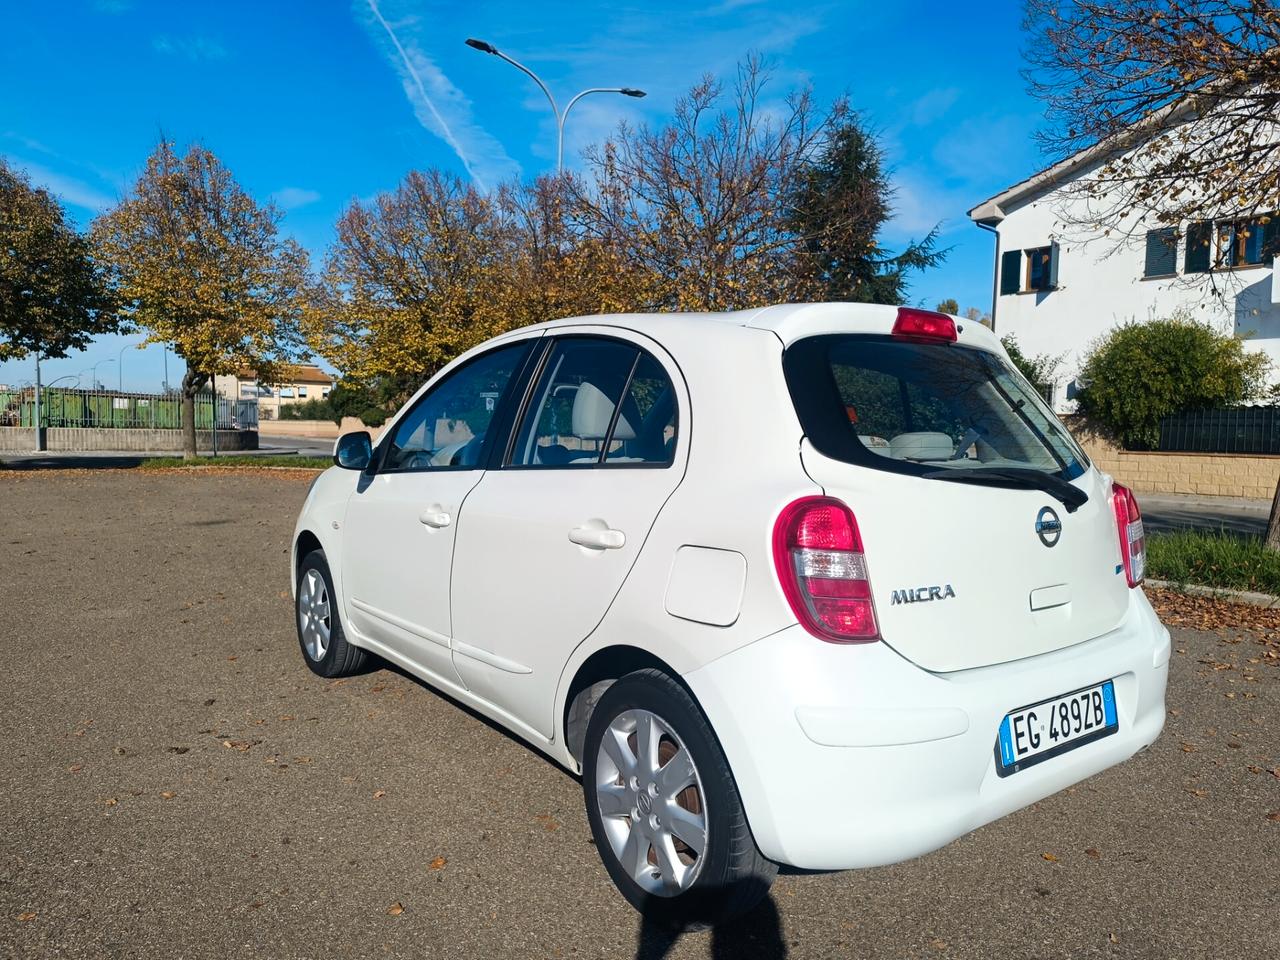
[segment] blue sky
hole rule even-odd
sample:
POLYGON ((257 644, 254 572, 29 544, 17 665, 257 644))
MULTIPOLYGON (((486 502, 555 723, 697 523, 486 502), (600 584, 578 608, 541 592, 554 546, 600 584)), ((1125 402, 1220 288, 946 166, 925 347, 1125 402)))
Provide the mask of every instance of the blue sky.
MULTIPOLYGON (((284 227, 320 259, 337 215, 351 201, 392 188, 410 168, 438 165, 490 185, 506 177, 542 173, 554 164, 554 122, 540 91, 516 69, 463 45, 469 35, 489 41, 540 73, 561 102, 587 86, 639 86, 650 94, 643 100, 601 95, 582 99, 567 124, 566 165, 576 165, 581 147, 604 136, 620 120, 662 124, 675 98, 706 72, 726 76, 749 50, 765 53, 774 63, 773 96, 807 82, 824 103, 845 92, 881 133, 898 189, 896 217, 885 237, 895 246, 941 222, 943 244, 953 248, 946 265, 914 281, 911 298, 931 307, 945 296, 989 310, 992 240, 964 217, 967 208, 1043 165, 1031 137, 1042 115, 1020 80, 1021 2, 900 4, 747 0, 586 3, 389 0, 182 3, 136 0, 82 0, 9 6, 0 55, 0 154, 61 197, 77 222, 85 225, 126 190, 161 132, 183 144, 198 139, 215 151, 254 195, 273 198, 286 212, 284 227)), ((155 389, 162 378, 163 351, 130 349, 135 337, 103 337, 82 354, 44 364, 44 381, 97 366, 100 380, 115 385, 120 357, 127 389, 155 389)), ((0 364, 0 382, 21 383, 35 376, 30 360, 0 364)), ((176 382, 182 364, 170 355, 169 376, 176 382)))

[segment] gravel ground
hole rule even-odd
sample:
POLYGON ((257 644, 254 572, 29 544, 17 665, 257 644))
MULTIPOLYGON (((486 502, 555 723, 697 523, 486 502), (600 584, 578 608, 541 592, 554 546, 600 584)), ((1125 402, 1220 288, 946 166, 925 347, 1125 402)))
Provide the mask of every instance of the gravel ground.
POLYGON ((28 957, 723 957, 1276 957, 1280 885, 1280 644, 1270 622, 1242 625, 1227 606, 1180 607, 1175 634, 1169 720, 1161 740, 1134 760, 910 863, 857 873, 779 876, 770 903, 731 929, 672 937, 647 929, 612 889, 592 847, 576 780, 489 724, 403 674, 382 668, 338 683, 316 680, 298 658, 287 588, 288 540, 308 475, 242 471, 155 474, 121 471, 0 472, 1 725, 7 743, 0 781, 0 955, 28 957))

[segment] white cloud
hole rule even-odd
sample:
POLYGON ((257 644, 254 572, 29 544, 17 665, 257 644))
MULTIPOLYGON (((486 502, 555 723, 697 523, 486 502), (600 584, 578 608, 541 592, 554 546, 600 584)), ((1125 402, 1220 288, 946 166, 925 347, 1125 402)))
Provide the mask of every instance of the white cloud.
POLYGON ((472 119, 471 102, 423 51, 412 34, 418 22, 414 19, 395 28, 384 16, 377 0, 365 0, 370 16, 366 19, 372 32, 385 38, 384 49, 402 80, 402 85, 420 124, 429 131, 444 140, 460 159, 468 174, 480 189, 487 190, 490 185, 520 173, 520 167, 505 151, 500 143, 472 119))
POLYGON ((156 52, 169 56, 178 56, 193 62, 212 61, 226 58, 229 54, 223 45, 211 38, 200 36, 183 38, 161 35, 153 38, 152 47, 156 52))
POLYGON ((115 205, 116 199, 102 190, 75 178, 56 172, 38 164, 26 162, 13 158, 14 165, 25 171, 35 185, 43 187, 66 203, 97 213, 115 205))
POLYGON ((910 114, 911 122, 917 126, 927 126, 942 118, 955 103, 960 94, 959 88, 938 88, 929 91, 914 101, 910 108, 910 114))
POLYGON ((315 202, 321 198, 321 194, 313 190, 292 186, 279 189, 270 195, 272 200, 281 208, 285 210, 294 210, 315 202))

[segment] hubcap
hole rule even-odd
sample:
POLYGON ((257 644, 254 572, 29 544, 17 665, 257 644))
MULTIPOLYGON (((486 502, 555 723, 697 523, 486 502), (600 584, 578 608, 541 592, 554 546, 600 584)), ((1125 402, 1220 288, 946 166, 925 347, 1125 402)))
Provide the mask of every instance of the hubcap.
POLYGON ((615 856, 629 876, 647 892, 662 896, 674 896, 689 888, 698 876, 707 842, 707 823, 702 785, 691 755, 670 724, 649 711, 637 709, 619 714, 605 731, 596 761, 596 796, 603 827, 615 856))
POLYGON ((312 568, 307 570, 298 589, 297 602, 299 626, 304 648, 308 656, 317 662, 323 659, 329 646, 331 627, 329 600, 324 579, 318 570, 312 568))

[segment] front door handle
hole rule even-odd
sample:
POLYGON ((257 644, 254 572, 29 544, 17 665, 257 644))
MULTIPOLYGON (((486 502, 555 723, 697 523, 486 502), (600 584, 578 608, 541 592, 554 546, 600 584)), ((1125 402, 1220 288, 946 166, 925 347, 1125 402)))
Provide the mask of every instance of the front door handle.
POLYGON ((419 518, 421 523, 430 527, 437 528, 447 527, 451 522, 451 517, 449 513, 445 511, 437 505, 424 511, 419 518))
POLYGON ((568 537, 570 541, 581 546, 597 549, 621 549, 625 544, 626 540, 625 535, 622 531, 605 527, 584 526, 575 528, 569 531, 568 537))

